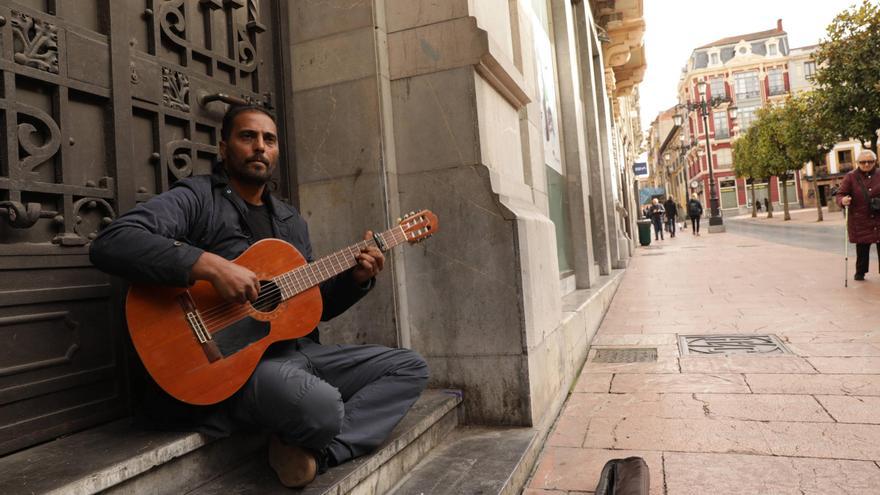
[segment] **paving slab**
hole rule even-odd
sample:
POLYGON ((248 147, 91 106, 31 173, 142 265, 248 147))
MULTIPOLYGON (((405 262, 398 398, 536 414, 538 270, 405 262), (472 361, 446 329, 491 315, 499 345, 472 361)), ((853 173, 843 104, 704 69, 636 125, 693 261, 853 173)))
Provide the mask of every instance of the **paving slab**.
POLYGON ((814 459, 732 454, 678 453, 664 453, 667 495, 702 495, 709 493, 717 495, 768 494, 846 494, 861 495, 875 493, 880 485, 880 470, 873 462, 840 460, 814 459))
POLYGON ((816 396, 815 398, 836 421, 844 423, 880 424, 880 397, 862 396, 850 396, 830 395, 828 396, 816 396))
POLYGON ((745 379, 753 393, 787 394, 853 395, 880 396, 880 375, 854 374, 825 375, 820 374, 746 374, 745 379))
POLYGON ((750 393, 749 388, 741 374, 704 374, 693 373, 689 374, 654 374, 650 375, 618 374, 613 377, 610 389, 612 393, 661 392, 670 393, 697 393, 701 392, 728 393, 750 393))

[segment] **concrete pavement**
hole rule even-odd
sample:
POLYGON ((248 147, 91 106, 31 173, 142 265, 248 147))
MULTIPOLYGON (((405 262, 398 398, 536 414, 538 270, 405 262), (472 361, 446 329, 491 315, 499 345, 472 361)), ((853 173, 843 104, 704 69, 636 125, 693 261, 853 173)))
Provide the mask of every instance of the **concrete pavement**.
POLYGON ((529 495, 585 494, 594 490, 603 463, 610 458, 641 455, 650 465, 652 494, 880 494, 880 277, 875 263, 866 282, 851 282, 844 289, 842 258, 831 253, 778 244, 730 233, 693 237, 689 231, 637 251, 595 339, 586 364, 542 452, 542 456, 525 493, 529 495), (706 355, 681 354, 678 335, 769 334, 777 335, 792 354, 706 355), (629 363, 594 362, 598 350, 613 348, 656 349, 657 361, 629 363))

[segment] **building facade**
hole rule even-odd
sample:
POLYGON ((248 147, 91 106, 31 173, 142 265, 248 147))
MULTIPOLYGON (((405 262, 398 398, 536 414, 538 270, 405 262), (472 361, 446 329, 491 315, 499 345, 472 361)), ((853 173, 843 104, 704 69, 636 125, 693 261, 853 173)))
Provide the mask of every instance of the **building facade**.
MULTIPOLYGON (((683 105, 700 103, 700 97, 697 84, 703 80, 707 85, 707 99, 715 101, 704 122, 699 110, 686 111, 685 119, 688 135, 685 141, 691 144, 688 154, 688 176, 701 187, 704 203, 708 204, 709 174, 706 146, 707 135, 714 172, 716 192, 722 212, 733 215, 748 212, 751 207, 751 195, 745 179, 737 178, 733 170, 732 141, 738 133, 748 128, 755 119, 757 110, 764 105, 782 102, 792 93, 789 57, 791 53, 786 32, 780 19, 774 29, 724 38, 695 49, 688 61, 679 84, 679 103, 683 105), (731 111, 735 106, 736 114, 731 111)), ((780 187, 787 187, 790 207, 802 205, 803 198, 799 171, 795 171, 792 177, 783 184, 775 177, 755 183, 755 199, 762 202, 765 198, 779 207, 782 196, 780 187)))
POLYGON ((321 329, 326 342, 373 343, 414 348, 429 360, 432 386, 462 389, 467 423, 549 426, 566 396, 632 253, 636 202, 631 164, 642 149, 637 88, 644 70, 642 0, 567 1, 563 0, 335 0, 320 2, 149 2, 154 8, 97 0, 89 2, 3 2, 0 16, 11 21, 0 32, 0 121, 11 141, 1 147, 0 188, 0 331, 19 336, 15 349, 0 355, 3 426, 0 430, 0 454, 127 414, 120 283, 90 267, 87 254, 89 239, 121 212, 168 189, 176 179, 209 171, 216 158, 220 119, 228 104, 247 100, 273 109, 279 116, 283 160, 275 180, 276 194, 296 204, 309 224, 316 255, 353 243, 367 229, 385 228, 406 212, 429 209, 439 216, 439 232, 425 243, 393 252, 371 296, 321 329))

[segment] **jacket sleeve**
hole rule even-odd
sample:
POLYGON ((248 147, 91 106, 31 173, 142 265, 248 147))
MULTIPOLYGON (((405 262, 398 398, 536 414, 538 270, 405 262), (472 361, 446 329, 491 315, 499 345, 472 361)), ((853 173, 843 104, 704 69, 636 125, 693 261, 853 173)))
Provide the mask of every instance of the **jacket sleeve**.
POLYGON ((187 243, 193 228, 199 222, 198 217, 202 206, 195 191, 187 187, 174 187, 169 191, 140 204, 117 219, 99 234, 90 247, 90 260, 95 266, 104 271, 127 279, 132 282, 181 287, 189 285, 191 268, 204 251, 187 243))
POLYGON ((853 182, 853 178, 852 173, 848 173, 844 178, 839 187, 834 198, 839 206, 843 207, 842 202, 843 197, 848 196, 852 196, 853 182))
MULTIPOLYGON (((323 309, 321 321, 328 321, 343 313, 365 296, 375 285, 375 278, 371 279, 365 286, 359 286, 352 277, 353 267, 321 283, 320 288, 323 301, 323 309)), ((315 261, 310 241, 307 224, 303 221, 297 227, 302 237, 303 249, 303 255, 309 263, 315 261)))

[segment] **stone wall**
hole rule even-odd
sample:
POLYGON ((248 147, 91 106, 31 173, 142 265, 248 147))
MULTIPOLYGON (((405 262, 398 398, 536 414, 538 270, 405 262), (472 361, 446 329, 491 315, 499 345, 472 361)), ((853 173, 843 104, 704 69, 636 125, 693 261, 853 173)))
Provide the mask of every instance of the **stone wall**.
POLYGON ((326 342, 366 342, 413 347, 430 361, 432 386, 463 389, 465 418, 469 423, 535 425, 551 422, 583 360, 590 340, 615 290, 622 258, 628 255, 615 209, 611 162, 611 116, 604 86, 602 58, 590 9, 561 0, 551 1, 560 114, 561 147, 565 164, 574 270, 566 284, 560 284, 555 227, 548 214, 548 195, 532 27, 524 16, 522 0, 336 0, 325 2, 296 1, 290 8, 296 167, 302 210, 311 227, 316 253, 324 253, 351 242, 367 228, 380 228, 404 211, 431 208, 439 217, 440 231, 426 243, 395 251, 373 294, 339 319, 323 326, 326 342), (563 285, 578 289, 566 296, 563 285))

